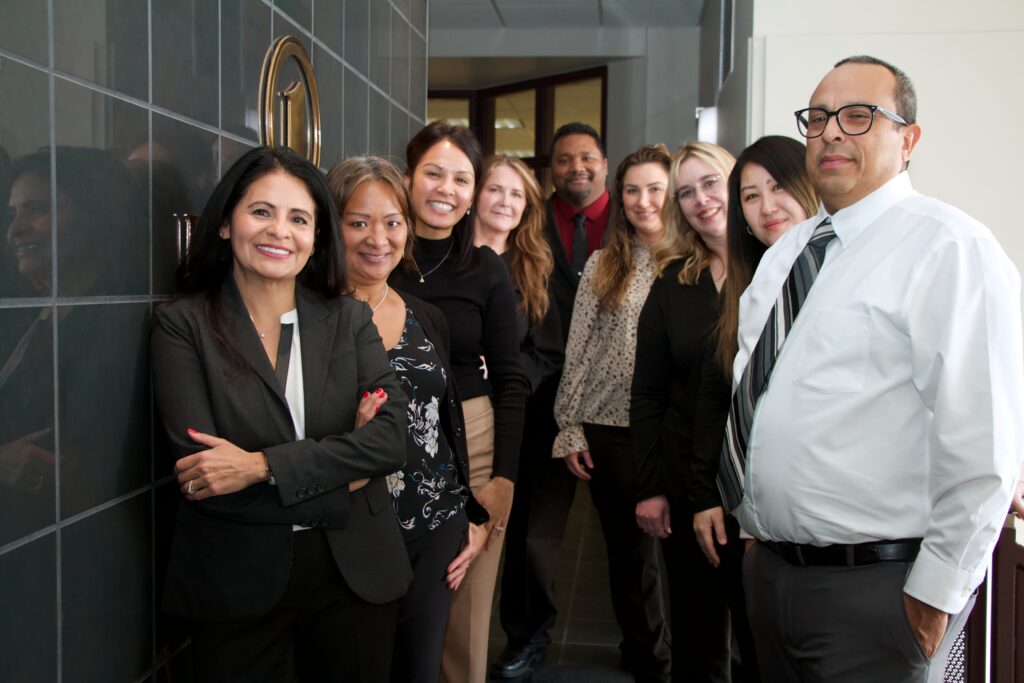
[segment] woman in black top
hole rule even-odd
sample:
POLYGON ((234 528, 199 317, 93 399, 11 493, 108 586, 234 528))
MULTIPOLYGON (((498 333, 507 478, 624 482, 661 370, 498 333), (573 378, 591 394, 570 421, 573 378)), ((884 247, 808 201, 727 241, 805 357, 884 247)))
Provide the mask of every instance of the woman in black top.
MULTIPOLYGON (((391 676, 395 683, 428 683, 438 679, 444 632, 453 590, 458 588, 472 560, 481 552, 487 534, 481 525, 488 515, 469 494, 468 458, 461 407, 450 367, 448 326, 438 308, 388 287, 387 278, 395 267, 412 253, 411 216, 408 193, 399 170, 379 157, 348 158, 331 169, 326 178, 339 213, 347 266, 346 289, 370 306, 394 371, 409 402, 407 413, 407 455, 405 467, 387 478, 414 573, 413 584, 401 601, 391 676)), ((368 423, 387 396, 367 393, 360 407, 360 421, 368 423)))
POLYGON ((407 145, 407 171, 416 238, 410 268, 396 268, 388 282, 393 286, 436 305, 444 313, 452 333, 451 346, 452 368, 462 401, 469 451, 470 487, 489 514, 487 546, 454 597, 446 635, 441 680, 457 683, 482 683, 486 675, 488 631, 478 625, 488 623, 504 531, 510 509, 518 459, 527 384, 520 366, 516 330, 515 294, 506 269, 493 250, 473 246, 468 215, 482 159, 479 144, 468 129, 438 120, 419 131, 407 145))

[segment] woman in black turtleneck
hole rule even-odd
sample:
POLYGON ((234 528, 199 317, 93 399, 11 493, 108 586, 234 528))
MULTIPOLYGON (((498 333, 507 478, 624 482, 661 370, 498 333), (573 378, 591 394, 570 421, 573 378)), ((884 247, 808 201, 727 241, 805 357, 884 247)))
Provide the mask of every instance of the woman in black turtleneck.
POLYGON ((483 158, 478 141, 468 129, 441 120, 424 127, 410 140, 406 152, 410 193, 415 223, 414 266, 394 271, 389 281, 395 287, 435 305, 445 314, 451 333, 451 366, 463 405, 469 450, 470 484, 475 497, 489 512, 487 548, 474 563, 454 597, 445 639, 441 680, 456 683, 483 683, 486 676, 488 630, 471 625, 488 623, 504 532, 511 505, 528 385, 520 365, 515 292, 508 272, 498 255, 487 247, 475 248, 468 216, 483 158))

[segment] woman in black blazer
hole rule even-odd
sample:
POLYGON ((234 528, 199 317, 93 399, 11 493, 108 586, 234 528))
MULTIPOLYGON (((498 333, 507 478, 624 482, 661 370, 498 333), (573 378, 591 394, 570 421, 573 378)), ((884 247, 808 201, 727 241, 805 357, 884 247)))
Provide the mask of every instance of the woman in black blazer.
POLYGON ((287 149, 255 148, 237 161, 215 189, 201 217, 179 276, 184 295, 158 310, 151 348, 155 400, 176 459, 175 470, 185 500, 178 509, 164 597, 164 608, 191 621, 194 674, 197 681, 306 680, 387 681, 399 597, 405 593, 411 574, 383 476, 403 466, 405 451, 405 404, 366 306, 339 293, 345 276, 336 215, 319 170, 287 149), (356 414, 361 394, 379 389, 390 396, 370 423, 357 427, 356 414))
MULTIPOLYGON (((408 401, 407 466, 387 478, 414 574, 413 584, 401 603, 392 666, 392 680, 396 683, 436 683, 441 668, 441 655, 452 596, 483 547, 487 534, 483 526, 489 516, 470 493, 468 452, 462 408, 450 363, 449 329, 443 314, 434 306, 389 286, 388 275, 412 250, 410 201, 403 177, 393 165, 377 156, 346 159, 332 168, 326 178, 339 215, 346 256, 346 291, 371 306, 374 321, 381 335, 393 369, 408 401)), ((371 421, 386 396, 370 394, 363 398, 358 421, 371 421)))

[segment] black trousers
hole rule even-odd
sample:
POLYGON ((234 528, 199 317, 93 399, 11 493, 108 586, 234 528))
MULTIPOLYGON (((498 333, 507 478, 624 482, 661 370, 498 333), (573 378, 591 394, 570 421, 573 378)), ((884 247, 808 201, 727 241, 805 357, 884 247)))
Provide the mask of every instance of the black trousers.
POLYGON ((558 431, 553 408, 559 377, 553 377, 543 383, 528 401, 517 479, 505 543, 505 551, 500 593, 500 622, 507 636, 509 648, 518 649, 528 645, 543 648, 552 641, 549 632, 557 617, 555 577, 567 520, 575 492, 576 480, 561 460, 551 458, 552 446, 558 431))
POLYGON ((416 538, 405 541, 414 575, 407 594, 400 600, 398 623, 392 660, 391 679, 394 683, 436 683, 439 677, 443 644, 452 596, 447 584, 447 567, 461 550, 468 525, 467 514, 463 511, 457 516, 444 522, 441 526, 416 538))
POLYGON ((194 679, 199 683, 306 681, 337 681, 371 683, 388 683, 399 601, 381 605, 368 603, 352 592, 340 574, 322 529, 295 532, 291 575, 282 599, 270 612, 256 619, 225 623, 191 622, 194 679))
POLYGON ((583 424, 594 467, 591 473, 590 492, 599 516, 606 545, 613 610, 623 634, 621 646, 624 661, 638 681, 667 681, 671 666, 671 651, 664 611, 657 554, 656 540, 642 532, 636 522, 632 449, 628 428, 583 424))
POLYGON ((751 683, 759 681, 754 642, 746 612, 742 580, 743 542, 739 537, 738 522, 730 515, 726 515, 727 544, 718 548, 721 564, 717 569, 709 563, 698 545, 692 526, 693 512, 687 500, 669 497, 673 533, 661 542, 668 571, 672 643, 673 683, 751 683), (733 669, 730 660, 730 633, 734 636, 740 651, 740 665, 733 669))

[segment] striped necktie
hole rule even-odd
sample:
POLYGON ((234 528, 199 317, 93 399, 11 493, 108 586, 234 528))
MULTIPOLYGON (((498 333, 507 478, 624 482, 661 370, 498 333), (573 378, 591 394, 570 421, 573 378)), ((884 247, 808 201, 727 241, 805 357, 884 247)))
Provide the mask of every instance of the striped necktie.
POLYGON ((722 449, 718 478, 718 486, 726 509, 732 511, 742 502, 744 473, 749 435, 757 402, 767 385, 777 357, 823 263, 827 246, 837 236, 831 226, 831 218, 827 218, 815 228, 809 241, 794 263, 768 318, 732 398, 722 449))

